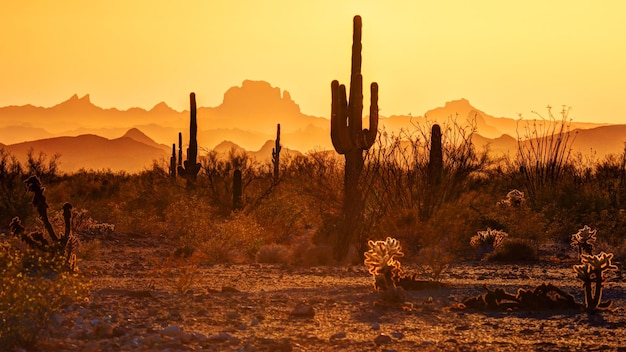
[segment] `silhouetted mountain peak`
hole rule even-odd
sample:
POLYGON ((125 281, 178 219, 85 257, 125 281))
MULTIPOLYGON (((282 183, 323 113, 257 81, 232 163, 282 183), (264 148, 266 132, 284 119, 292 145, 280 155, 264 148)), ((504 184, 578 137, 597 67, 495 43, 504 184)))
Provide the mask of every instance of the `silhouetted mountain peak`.
POLYGON ((156 144, 157 143, 137 128, 132 128, 126 132, 121 138, 130 138, 136 141, 152 146, 156 144))
POLYGON ((214 151, 218 153, 228 153, 232 150, 240 151, 244 151, 244 149, 235 143, 231 142, 233 141, 224 140, 214 147, 213 150, 214 151))
POLYGON ((300 108, 292 99, 289 93, 284 90, 281 95, 281 89, 277 87, 272 87, 268 82, 260 81, 244 80, 241 87, 232 87, 224 94, 224 98, 222 103, 217 109, 233 114, 248 115, 252 113, 270 113, 274 114, 279 113, 297 114, 300 113, 300 108))
POLYGON ((77 94, 75 94, 67 100, 53 107, 54 108, 66 108, 77 109, 92 108, 97 107, 91 102, 89 93, 80 98, 77 94))
POLYGON ((168 113, 176 111, 170 107, 164 102, 159 102, 161 103, 156 104, 153 108, 149 110, 149 112, 164 113, 168 113))
POLYGON ((471 104, 467 99, 461 98, 461 99, 449 101, 445 103, 444 107, 438 107, 434 109, 427 111, 425 114, 426 117, 431 117, 435 119, 441 118, 454 117, 458 114, 459 116, 464 118, 468 116, 471 112, 480 112, 475 108, 471 104))

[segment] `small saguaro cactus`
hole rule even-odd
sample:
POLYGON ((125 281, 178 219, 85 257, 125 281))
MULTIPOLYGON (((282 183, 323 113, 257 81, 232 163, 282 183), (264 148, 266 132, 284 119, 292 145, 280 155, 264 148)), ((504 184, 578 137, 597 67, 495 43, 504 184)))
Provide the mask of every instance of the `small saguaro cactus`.
POLYGON ((178 166, 178 174, 185 178, 190 183, 194 182, 201 167, 200 163, 197 162, 198 145, 197 142, 197 130, 196 107, 195 93, 191 92, 190 95, 190 129, 189 146, 187 150, 187 159, 183 162, 183 166, 178 166))
POLYGON ((280 143, 280 124, 277 124, 277 131, 275 143, 275 146, 272 151, 272 161, 274 170, 273 171, 273 179, 274 183, 277 183, 279 179, 280 165, 280 153, 282 149, 282 147, 280 143))
POLYGON ((171 178, 175 178, 177 174, 176 170, 177 168, 176 148, 176 143, 172 144, 172 154, 170 158, 170 176, 171 178))
POLYGON ((440 184, 443 171, 443 162, 442 139, 442 134, 440 126, 437 124, 433 124, 431 131, 431 140, 430 157, 428 165, 428 180, 430 186, 436 186, 440 184))
POLYGON ((442 134, 440 126, 437 124, 433 124, 431 131, 431 139, 429 157, 429 161, 427 165, 425 183, 426 188, 423 194, 422 204, 419 209, 419 216, 423 219, 427 219, 431 217, 437 205, 441 193, 440 186, 442 182, 443 172, 443 161, 442 138, 442 134))
POLYGON ((334 148, 337 152, 345 156, 344 195, 343 224, 335 245, 335 258, 341 260, 347 255, 349 247, 355 236, 362 221, 363 204, 362 193, 359 187, 359 181, 364 165, 364 159, 363 152, 369 149, 375 143, 378 127, 378 83, 372 83, 370 88, 371 94, 369 121, 369 129, 362 129, 363 91, 363 79, 361 73, 361 33, 362 23, 360 15, 353 18, 353 42, 352 47, 350 88, 349 99, 346 93, 346 87, 335 79, 331 84, 332 101, 331 108, 331 137, 334 148))
POLYGON ((585 305, 588 310, 593 310, 597 308, 609 308, 611 304, 611 301, 601 302, 602 294, 602 284, 606 279, 604 276, 605 272, 612 270, 618 270, 617 266, 612 264, 613 253, 608 253, 602 252, 596 255, 582 254, 581 257, 581 264, 572 266, 575 272, 576 272, 577 278, 583 281, 583 287, 585 291, 585 305))
POLYGON ((236 169, 233 174, 233 210, 236 211, 243 209, 243 201, 242 178, 242 174, 240 170, 236 169))
POLYGON ((182 143, 182 134, 183 133, 179 132, 178 137, 178 143, 179 147, 178 152, 178 163, 177 165, 182 167, 183 158, 182 143))

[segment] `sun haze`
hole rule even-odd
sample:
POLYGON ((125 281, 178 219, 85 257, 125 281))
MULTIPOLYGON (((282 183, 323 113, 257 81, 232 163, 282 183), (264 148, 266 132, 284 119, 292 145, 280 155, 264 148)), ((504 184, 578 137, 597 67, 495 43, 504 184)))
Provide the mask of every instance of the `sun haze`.
POLYGON ((363 74, 365 83, 379 82, 381 115, 420 114, 453 99, 465 98, 492 115, 512 117, 551 105, 569 105, 573 107, 572 117, 579 121, 626 123, 626 71, 622 68, 626 59, 626 23, 623 19, 626 3, 619 1, 592 3, 585 1, 445 1, 441 2, 356 0, 352 1, 325 0, 310 2, 278 0, 262 1, 121 1, 93 2, 62 0, 56 1, 5 2, 0 7, 0 30, 4 33, 0 61, 0 106, 30 104, 49 107, 75 95, 89 94, 95 105, 124 109, 136 107, 150 108, 163 100, 178 111, 187 108, 188 92, 195 91, 200 106, 218 106, 225 91, 246 79, 263 80, 288 91, 306 114, 328 117, 330 108, 330 82, 335 78, 347 84, 349 75, 352 16, 359 14, 363 19, 363 74))

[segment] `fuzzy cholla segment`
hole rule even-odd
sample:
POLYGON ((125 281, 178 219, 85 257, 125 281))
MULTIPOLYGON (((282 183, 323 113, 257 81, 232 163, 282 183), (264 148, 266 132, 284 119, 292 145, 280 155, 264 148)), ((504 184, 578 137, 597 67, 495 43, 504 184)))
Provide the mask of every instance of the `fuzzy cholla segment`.
POLYGON ((606 279, 602 276, 606 271, 619 269, 616 265, 612 264, 613 253, 609 253, 601 252, 600 254, 592 255, 583 254, 581 257, 581 264, 573 266, 578 278, 584 282, 595 281, 603 281, 606 279))
POLYGON ((500 202, 500 204, 511 207, 518 207, 522 205, 525 201, 525 194, 517 189, 514 189, 507 193, 506 198, 500 202))
POLYGON ((504 241, 508 236, 506 232, 498 230, 494 230, 489 228, 485 231, 478 231, 477 234, 470 239, 470 245, 474 248, 479 248, 483 246, 490 246, 495 249, 501 246, 504 241))
POLYGON ((587 254, 591 254, 595 243, 597 238, 596 237, 597 229, 592 229, 586 225, 576 233, 571 236, 571 241, 570 245, 575 248, 578 248, 580 254, 586 253, 587 254))
POLYGON ((369 273, 376 275, 380 273, 383 268, 388 267, 395 267, 400 264, 393 258, 405 256, 403 255, 400 244, 398 240, 390 237, 387 237, 385 241, 368 241, 369 250, 364 253, 365 257, 364 263, 368 268, 369 273))

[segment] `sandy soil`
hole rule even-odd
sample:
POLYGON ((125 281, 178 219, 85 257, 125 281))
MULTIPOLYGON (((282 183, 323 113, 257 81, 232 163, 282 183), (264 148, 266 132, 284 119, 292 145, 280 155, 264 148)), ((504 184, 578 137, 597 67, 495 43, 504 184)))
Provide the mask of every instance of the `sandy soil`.
POLYGON ((375 304, 382 296, 373 290, 372 280, 364 266, 303 268, 283 265, 256 264, 228 265, 200 265, 190 290, 186 294, 176 293, 177 274, 172 270, 164 270, 162 261, 172 249, 159 240, 143 238, 122 240, 118 238, 102 241, 100 257, 96 260, 84 260, 80 269, 93 283, 91 301, 69 307, 53 317, 50 329, 39 347, 43 350, 102 351, 178 351, 197 350, 220 351, 558 351, 626 351, 625 283, 619 272, 605 285, 604 298, 613 300, 614 311, 587 313, 576 311, 530 312, 475 312, 450 309, 466 298, 483 293, 483 284, 513 292, 520 288, 532 288, 544 282, 551 282, 575 295, 579 303, 584 300, 579 282, 573 277, 572 263, 492 264, 477 262, 454 264, 443 275, 444 289, 407 292, 405 306, 375 304))

